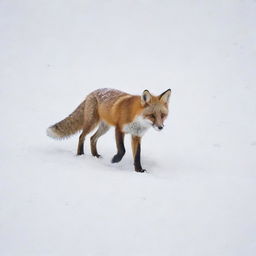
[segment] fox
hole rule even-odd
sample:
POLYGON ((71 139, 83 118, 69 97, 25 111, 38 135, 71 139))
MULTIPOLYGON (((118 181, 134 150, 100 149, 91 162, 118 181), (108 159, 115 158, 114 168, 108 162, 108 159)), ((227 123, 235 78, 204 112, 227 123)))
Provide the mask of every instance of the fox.
POLYGON ((108 131, 111 127, 115 127, 115 136, 117 152, 112 159, 112 163, 120 162, 125 154, 124 138, 127 133, 131 135, 133 159, 134 163, 134 168, 136 172, 143 172, 147 171, 141 166, 141 141, 143 136, 149 128, 153 127, 155 130, 160 131, 164 128, 164 124, 169 112, 169 102, 171 94, 171 89, 168 89, 158 96, 151 94, 148 90, 144 90, 141 95, 134 95, 114 89, 102 88, 91 92, 79 106, 67 117, 61 121, 51 126, 47 130, 47 135, 52 138, 57 139, 67 138, 77 132, 82 131, 79 137, 77 151, 77 155, 84 155, 84 144, 86 136, 97 127, 96 131, 90 138, 91 154, 97 158, 101 157, 97 150, 97 140, 108 131))

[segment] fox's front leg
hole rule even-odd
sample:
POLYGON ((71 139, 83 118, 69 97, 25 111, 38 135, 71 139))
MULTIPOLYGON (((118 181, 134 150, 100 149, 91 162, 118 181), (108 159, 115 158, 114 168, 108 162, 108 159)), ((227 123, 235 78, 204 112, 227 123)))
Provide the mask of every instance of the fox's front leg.
POLYGON ((146 170, 142 168, 140 159, 141 151, 141 137, 136 136, 132 136, 132 148, 134 159, 134 163, 135 171, 139 172, 143 172, 146 171, 146 170))
POLYGON ((119 127, 116 127, 115 132, 116 141, 117 149, 117 154, 113 157, 112 162, 113 163, 115 163, 120 162, 123 157, 125 153, 124 140, 124 134, 119 127))

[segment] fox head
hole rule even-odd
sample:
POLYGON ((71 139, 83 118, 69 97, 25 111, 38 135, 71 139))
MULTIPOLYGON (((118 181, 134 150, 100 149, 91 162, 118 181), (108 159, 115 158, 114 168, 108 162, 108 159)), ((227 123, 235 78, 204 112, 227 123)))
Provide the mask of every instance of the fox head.
POLYGON ((143 112, 142 113, 143 118, 150 124, 158 131, 161 131, 164 127, 164 122, 167 117, 168 113, 168 108, 169 100, 171 93, 171 89, 168 89, 168 90, 164 92, 158 96, 153 96, 148 90, 144 90, 144 91, 141 97, 141 103, 144 108, 143 112))

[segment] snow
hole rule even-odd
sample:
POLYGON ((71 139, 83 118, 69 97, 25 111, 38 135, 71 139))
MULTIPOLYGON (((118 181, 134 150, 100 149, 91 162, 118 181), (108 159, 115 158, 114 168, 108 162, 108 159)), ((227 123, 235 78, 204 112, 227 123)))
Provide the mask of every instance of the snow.
POLYGON ((47 0, 29 1, 1 0, 0 5, 0 113, 1 117, 0 182, 0 256, 47 255, 100 255, 104 256, 127 255, 143 256, 147 255, 194 255, 253 256, 256 251, 256 153, 256 89, 255 85, 256 49, 255 18, 256 2, 252 0, 217 1, 168 1, 161 0, 103 1, 81 0, 67 1, 47 0), (116 152, 113 129, 99 140, 98 146, 102 159, 92 158, 87 137, 85 156, 76 156, 78 134, 68 140, 56 141, 46 136, 46 129, 72 112, 92 90, 109 86, 136 95, 147 89, 154 94, 159 94, 171 87, 170 115, 162 132, 149 130, 142 140, 142 167, 148 169, 146 173, 134 173, 129 138, 125 141, 127 152, 121 163, 111 165, 110 160, 116 152))

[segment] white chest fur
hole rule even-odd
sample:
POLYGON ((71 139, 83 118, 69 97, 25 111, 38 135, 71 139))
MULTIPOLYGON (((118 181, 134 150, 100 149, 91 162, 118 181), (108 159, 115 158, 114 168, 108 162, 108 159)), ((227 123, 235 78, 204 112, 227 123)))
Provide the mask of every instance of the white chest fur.
POLYGON ((131 134, 135 136, 142 137, 147 130, 152 126, 152 122, 150 120, 146 119, 145 120, 142 116, 138 116, 133 122, 128 124, 124 125, 123 130, 123 132, 131 134))

